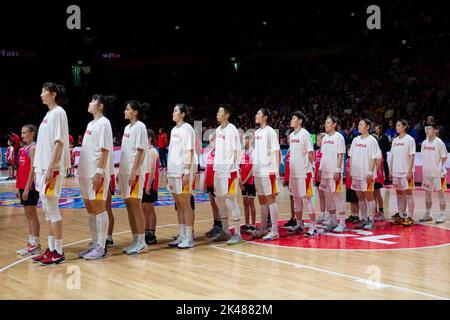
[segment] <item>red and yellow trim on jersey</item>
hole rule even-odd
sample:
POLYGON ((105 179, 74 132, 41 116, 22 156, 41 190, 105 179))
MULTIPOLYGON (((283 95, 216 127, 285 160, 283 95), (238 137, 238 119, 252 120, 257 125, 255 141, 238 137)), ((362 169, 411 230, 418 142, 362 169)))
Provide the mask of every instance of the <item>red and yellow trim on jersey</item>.
POLYGON ((441 186, 442 190, 445 190, 443 191, 447 190, 447 186, 446 177, 441 177, 441 186))
POLYGON ((116 184, 115 176, 113 173, 111 176, 109 188, 109 191, 113 196, 115 192, 115 182, 116 184))
POLYGON ((273 195, 278 194, 277 182, 276 175, 275 173, 271 173, 269 176, 270 181, 271 185, 271 194, 273 195))
POLYGON ((228 194, 236 194, 236 188, 237 172, 234 172, 230 173, 230 178, 228 180, 228 194))
POLYGON ((49 184, 46 184, 45 189, 45 195, 48 196, 55 196, 55 189, 57 178, 58 174, 59 176, 59 171, 54 171, 53 174, 53 176, 49 184))
POLYGON ((307 173, 307 176, 305 180, 306 186, 306 196, 308 197, 312 197, 313 195, 312 175, 312 173, 309 173, 311 172, 307 173))
POLYGON ((408 179, 408 190, 414 190, 415 185, 414 184, 414 176, 413 174, 411 179, 408 179))
POLYGON ((95 197, 96 200, 103 200, 104 190, 104 178, 101 179, 101 184, 99 188, 96 192, 95 197))
POLYGON ((374 190, 374 181, 372 178, 371 181, 367 183, 367 192, 373 192, 374 190))
POLYGON ((139 175, 136 175, 135 180, 133 184, 130 189, 130 198, 138 198, 140 189, 140 179, 139 175))
POLYGON ((335 183, 335 192, 342 192, 342 179, 341 174, 339 174, 339 178, 335 183))

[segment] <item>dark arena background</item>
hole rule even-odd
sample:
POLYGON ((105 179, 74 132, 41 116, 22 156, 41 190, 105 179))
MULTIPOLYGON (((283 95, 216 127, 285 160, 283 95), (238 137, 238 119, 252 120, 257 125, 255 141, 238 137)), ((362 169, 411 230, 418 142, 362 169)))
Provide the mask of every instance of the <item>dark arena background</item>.
MULTIPOLYGON (((0 181, 0 298, 4 300, 195 300, 222 301, 239 300, 255 313, 276 314, 270 300, 450 300, 449 204, 450 160, 442 163, 440 191, 432 192, 432 209, 427 209, 427 196, 424 173, 428 165, 422 145, 433 127, 444 146, 438 158, 445 161, 450 146, 450 21, 446 6, 425 2, 399 1, 372 3, 338 1, 332 4, 264 5, 256 12, 257 4, 221 3, 204 5, 166 4, 160 8, 144 2, 15 2, 0 7, 0 141, 2 166, 0 181), (129 99, 149 104, 145 126, 156 133, 155 147, 159 154, 158 200, 154 203, 157 220, 147 252, 135 255, 121 253, 131 239, 127 209, 118 183, 111 200, 114 228, 109 233, 113 242, 101 260, 80 259, 78 253, 90 245, 91 237, 85 205, 80 190, 78 167, 86 127, 93 117, 88 108, 94 94, 115 95, 115 100, 105 115, 111 123, 113 140, 111 155, 118 173, 125 127, 130 123, 123 115, 129 99), (262 107, 271 112, 270 126, 277 132, 281 159, 276 177, 279 232, 274 240, 256 237, 251 228, 260 228, 261 207, 258 197, 252 198, 256 209, 256 222, 244 216, 250 198, 242 197, 238 181, 234 182, 240 214, 242 240, 236 246, 224 241, 213 241, 206 234, 217 221, 213 216, 205 180, 210 143, 209 136, 219 125, 216 116, 222 103, 232 105, 229 121, 240 130, 243 151, 243 133, 256 128, 255 116, 262 107), (45 82, 65 85, 68 101, 63 107, 67 115, 73 167, 64 172, 59 207, 63 221, 63 243, 65 263, 44 266, 32 262, 39 252, 17 251, 29 247, 29 222, 17 193, 16 182, 21 151, 26 145, 21 136, 23 125, 34 124, 39 128, 48 110, 40 96, 45 82), (334 115, 338 120, 335 131, 342 135, 346 146, 341 169, 346 219, 344 232, 335 232, 318 221, 316 237, 305 237, 306 231, 314 226, 305 205, 302 232, 295 231, 296 220, 288 186, 289 178, 286 167, 293 111, 300 111, 307 117, 303 127, 309 132, 314 150, 313 170, 316 174, 319 135, 324 132, 326 119, 334 115), (163 160, 170 145, 174 106, 186 103, 192 119, 184 118, 195 130, 195 150, 199 160, 193 191, 195 246, 182 250, 168 246, 180 231, 173 196, 169 190, 167 167, 163 160), (350 216, 355 210, 350 204, 345 166, 352 143, 359 135, 360 119, 370 119, 369 134, 376 138, 384 163, 379 173, 383 173, 373 228, 359 229, 350 216), (408 121, 407 134, 415 141, 414 172, 411 182, 414 215, 407 213, 414 223, 398 222, 397 186, 390 175, 393 143, 400 118, 408 121)), ((48 230, 40 200, 37 205, 42 253, 47 246, 48 230)), ((191 301, 180 309, 173 307, 172 314, 214 314, 213 309, 188 309, 198 305, 191 301)), ((323 214, 319 196, 319 180, 311 185, 313 213, 323 214)), ((230 232, 236 233, 230 213, 230 232)), ((356 214, 361 221, 365 216, 356 208, 356 214)))

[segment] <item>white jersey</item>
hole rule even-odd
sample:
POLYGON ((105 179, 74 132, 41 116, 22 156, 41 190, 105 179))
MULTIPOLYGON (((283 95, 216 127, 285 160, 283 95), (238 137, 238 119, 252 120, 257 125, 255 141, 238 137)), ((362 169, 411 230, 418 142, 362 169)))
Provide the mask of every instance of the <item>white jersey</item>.
POLYGON ((108 150, 108 158, 106 162, 104 175, 107 177, 114 173, 114 169, 111 173, 111 162, 113 162, 113 139, 112 130, 110 122, 106 117, 102 116, 101 118, 91 121, 87 126, 83 139, 78 166, 78 175, 81 177, 92 177, 96 174, 96 170, 101 154, 101 149, 105 149, 108 150))
POLYGON ((268 177, 272 173, 278 174, 277 157, 277 152, 279 153, 280 148, 277 134, 272 127, 266 126, 264 129, 260 128, 256 130, 255 135, 255 146, 253 154, 252 152, 253 160, 253 173, 255 177, 268 177))
POLYGON ((442 164, 442 158, 448 157, 446 146, 440 138, 436 137, 433 141, 427 139, 422 143, 421 150, 423 165, 423 177, 429 177, 440 178, 445 169, 442 164))
POLYGON ((216 129, 216 142, 215 146, 214 169, 215 175, 218 177, 229 177, 230 172, 237 172, 239 168, 239 164, 241 155, 241 146, 240 142, 239 133, 235 126, 230 123, 224 128, 220 126, 216 129))
POLYGON ((195 133, 191 125, 187 123, 183 123, 180 127, 175 126, 171 131, 169 146, 167 168, 167 177, 181 177, 184 173, 185 167, 192 164, 191 171, 196 170, 195 166, 198 162, 195 151, 193 157, 190 156, 194 150, 195 142, 195 133))
POLYGON ((35 155, 33 165, 37 173, 38 172, 45 172, 48 168, 51 162, 56 141, 62 142, 62 152, 60 161, 58 165, 58 169, 63 175, 67 169, 71 167, 69 143, 68 122, 65 110, 62 107, 58 106, 47 112, 39 127, 37 138, 35 155))
POLYGON ((362 136, 358 136, 353 139, 349 153, 350 159, 351 177, 355 179, 365 179, 368 174, 372 174, 374 179, 376 178, 376 166, 373 166, 373 170, 371 172, 370 169, 372 160, 381 158, 381 152, 379 149, 378 143, 375 138, 370 135, 364 138, 362 136))
POLYGON ((137 153, 137 149, 141 149, 144 150, 144 159, 140 167, 140 171, 136 172, 137 175, 145 175, 145 173, 149 171, 149 147, 147 133, 147 129, 144 123, 138 121, 131 127, 131 123, 125 127, 124 133, 122 138, 121 149, 121 154, 119 168, 119 174, 130 175, 133 168, 134 163, 137 153))
POLYGON ((289 135, 290 149, 290 178, 306 178, 307 173, 312 173, 312 165, 309 160, 309 153, 314 151, 312 140, 310 135, 308 131, 303 128, 297 132, 293 132, 289 135))
MULTIPOLYGON (((409 161, 409 156, 415 154, 416 145, 414 139, 410 135, 406 134, 403 138, 397 137, 393 140, 391 149, 392 163, 393 168, 392 169, 393 176, 398 177, 406 177, 409 167, 410 159, 409 161)), ((414 164, 411 171, 414 172, 414 164)))
MULTIPOLYGON (((321 172, 322 178, 332 178, 335 173, 337 173, 338 166, 338 154, 345 154, 345 142, 344 138, 340 133, 335 131, 333 135, 325 134, 322 140, 322 145, 321 149, 322 155, 319 168, 321 172)), ((342 173, 342 165, 340 171, 338 173, 342 173)))

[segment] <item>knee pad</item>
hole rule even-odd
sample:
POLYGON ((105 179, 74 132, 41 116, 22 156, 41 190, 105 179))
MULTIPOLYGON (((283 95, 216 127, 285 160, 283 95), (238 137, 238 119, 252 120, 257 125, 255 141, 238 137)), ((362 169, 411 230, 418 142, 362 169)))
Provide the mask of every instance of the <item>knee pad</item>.
POLYGON ((298 197, 294 197, 294 212, 302 212, 303 210, 303 206, 302 199, 298 197))
POLYGON ((47 203, 45 210, 47 213, 49 219, 52 223, 60 221, 62 219, 59 208, 59 198, 55 197, 49 197, 47 198, 46 199, 46 205, 47 203))

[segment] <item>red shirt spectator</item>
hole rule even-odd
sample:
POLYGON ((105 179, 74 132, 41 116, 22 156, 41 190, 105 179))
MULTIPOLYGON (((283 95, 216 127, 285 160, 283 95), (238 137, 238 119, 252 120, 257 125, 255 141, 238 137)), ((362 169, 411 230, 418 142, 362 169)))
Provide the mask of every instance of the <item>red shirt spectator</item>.
POLYGON ((158 135, 157 144, 158 148, 163 149, 165 149, 167 146, 167 135, 163 132, 158 135))

